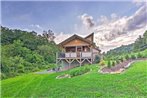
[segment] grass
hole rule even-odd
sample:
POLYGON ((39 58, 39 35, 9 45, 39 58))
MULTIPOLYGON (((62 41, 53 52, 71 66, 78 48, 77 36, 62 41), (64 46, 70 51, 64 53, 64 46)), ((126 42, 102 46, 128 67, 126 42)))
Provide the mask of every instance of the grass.
MULTIPOLYGON (((56 76, 66 73, 70 72, 71 70, 63 72, 56 73, 50 74, 35 74, 33 73, 15 77, 15 78, 6 79, 1 81, 2 89, 2 98, 8 98, 6 97, 15 98, 65 98, 98 98, 96 97, 105 98, 143 98, 147 97, 147 61, 142 61, 134 63, 128 70, 127 69, 124 73, 118 74, 101 74, 96 71, 100 68, 97 66, 92 65, 91 67, 92 71, 91 71, 86 74, 80 75, 72 78, 56 79, 55 80, 56 76)), ((71 69, 74 70, 76 69, 71 69)))

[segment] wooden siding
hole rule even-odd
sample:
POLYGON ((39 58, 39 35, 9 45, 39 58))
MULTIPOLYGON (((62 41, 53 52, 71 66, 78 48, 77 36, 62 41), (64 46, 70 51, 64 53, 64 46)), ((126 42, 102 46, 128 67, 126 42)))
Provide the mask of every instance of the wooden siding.
POLYGON ((90 41, 93 41, 93 36, 88 36, 90 37, 84 38, 90 41))
POLYGON ((82 46, 89 45, 89 44, 85 42, 78 39, 73 39, 75 40, 69 41, 66 45, 65 43, 64 47, 73 46, 82 46))

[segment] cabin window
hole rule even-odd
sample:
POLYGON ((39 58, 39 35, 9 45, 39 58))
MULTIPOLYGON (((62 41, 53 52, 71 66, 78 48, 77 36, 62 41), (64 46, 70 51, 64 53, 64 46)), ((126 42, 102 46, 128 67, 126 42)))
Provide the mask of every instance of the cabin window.
POLYGON ((87 46, 83 46, 83 51, 85 52, 89 52, 90 50, 91 49, 87 46))
POLYGON ((76 48, 74 47, 66 47, 66 52, 75 52, 76 48))

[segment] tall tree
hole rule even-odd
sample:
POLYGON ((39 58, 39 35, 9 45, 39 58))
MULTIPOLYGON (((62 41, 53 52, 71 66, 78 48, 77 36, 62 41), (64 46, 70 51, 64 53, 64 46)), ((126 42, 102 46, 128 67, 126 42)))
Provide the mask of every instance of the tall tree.
POLYGON ((54 41, 55 37, 55 36, 52 30, 49 29, 48 31, 43 31, 43 37, 48 38, 46 39, 50 42, 54 41))

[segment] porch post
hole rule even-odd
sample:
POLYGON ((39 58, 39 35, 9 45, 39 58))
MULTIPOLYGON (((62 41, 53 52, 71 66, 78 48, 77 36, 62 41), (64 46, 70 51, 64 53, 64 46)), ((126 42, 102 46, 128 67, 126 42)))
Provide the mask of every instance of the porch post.
POLYGON ((58 52, 56 52, 56 65, 57 67, 58 59, 58 52))

